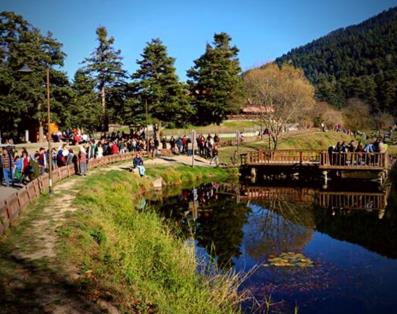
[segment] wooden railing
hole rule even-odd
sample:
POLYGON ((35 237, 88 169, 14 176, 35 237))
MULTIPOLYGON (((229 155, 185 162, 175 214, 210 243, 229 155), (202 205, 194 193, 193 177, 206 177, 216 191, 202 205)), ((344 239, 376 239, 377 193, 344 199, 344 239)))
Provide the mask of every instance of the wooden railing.
MULTIPOLYGON (((29 183, 11 195, 4 201, 0 202, 0 235, 16 220, 19 215, 27 206, 31 202, 37 198, 40 194, 48 191, 49 181, 48 174, 44 174, 29 183)), ((136 152, 122 154, 105 156, 99 159, 91 159, 88 163, 88 168, 90 169, 99 167, 116 162, 130 160, 132 159, 136 152)), ((74 165, 68 165, 70 166, 61 167, 53 170, 52 174, 54 183, 68 177, 75 175, 74 165)))
POLYGON ((280 165, 284 165, 306 164, 319 165, 321 169, 362 170, 380 170, 390 168, 391 164, 387 153, 367 153, 363 152, 355 153, 349 152, 345 153, 339 152, 332 152, 332 153, 309 150, 279 150, 275 151, 262 150, 258 151, 254 151, 242 154, 240 154, 241 165, 280 165))
POLYGON ((386 201, 387 195, 384 193, 377 193, 343 192, 320 192, 318 196, 318 206, 325 208, 350 209, 384 209, 386 205, 386 201))
POLYGON ((350 152, 343 153, 335 152, 330 153, 326 152, 321 152, 320 157, 320 168, 330 168, 334 169, 343 168, 355 168, 359 169, 372 168, 383 169, 388 168, 388 164, 389 158, 387 153, 380 153, 350 152))
POLYGON ((304 188, 282 187, 242 187, 241 192, 241 199, 252 199, 275 200, 281 200, 286 201, 308 203, 312 203, 314 198, 315 191, 311 188, 304 188))
POLYGON ((320 159, 320 151, 308 150, 292 150, 260 151, 262 150, 245 153, 240 155, 242 165, 263 164, 288 164, 319 163, 320 159))

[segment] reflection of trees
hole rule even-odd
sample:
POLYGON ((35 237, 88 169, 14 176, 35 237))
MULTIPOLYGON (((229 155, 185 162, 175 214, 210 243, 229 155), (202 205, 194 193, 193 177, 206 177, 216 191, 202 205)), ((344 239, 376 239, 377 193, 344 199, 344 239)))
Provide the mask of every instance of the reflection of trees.
POLYGON ((170 197, 166 199, 155 200, 151 200, 149 203, 151 207, 156 208, 161 215, 169 220, 169 226, 174 227, 173 230, 176 235, 183 239, 186 239, 190 237, 192 232, 192 223, 189 214, 188 210, 188 206, 189 202, 184 198, 184 194, 185 190, 179 193, 179 195, 170 197))
POLYGON ((200 209, 211 209, 211 212, 207 215, 200 215, 197 221, 196 234, 196 239, 199 245, 206 248, 207 252, 213 257, 216 258, 217 262, 220 267, 230 267, 232 264, 232 257, 237 257, 241 255, 240 247, 243 237, 243 225, 247 222, 248 210, 244 203, 237 204, 235 198, 229 197, 220 198, 215 202, 209 202, 200 209))
POLYGON ((163 217, 171 218, 177 227, 175 230, 180 237, 187 239, 193 234, 199 245, 207 250, 208 254, 214 258, 220 267, 229 267, 232 263, 232 257, 238 257, 240 254, 240 247, 243 237, 243 226, 247 221, 248 211, 245 204, 237 204, 236 198, 230 195, 223 195, 216 192, 220 185, 205 184, 201 186, 195 191, 183 189, 179 195, 167 198, 164 202, 161 200, 151 201, 151 205, 159 210, 163 217), (194 198, 198 207, 198 217, 196 221, 193 220, 192 214, 189 210, 189 203, 192 204, 194 198))
POLYGON ((287 201, 276 199, 268 202, 258 201, 251 205, 252 212, 249 223, 250 228, 246 233, 246 245, 248 253, 253 257, 258 259, 262 256, 270 254, 276 254, 287 251, 298 251, 302 249, 307 242, 311 239, 313 225, 313 217, 312 208, 301 204, 297 205, 287 201))
POLYGON ((377 211, 372 212, 368 212, 361 210, 355 210, 348 212, 341 210, 333 211, 329 209, 316 208, 315 212, 315 219, 316 227, 319 231, 327 233, 334 238, 347 241, 358 244, 370 250, 390 258, 397 258, 397 191, 394 186, 391 191, 387 206, 383 218, 379 220, 377 211))

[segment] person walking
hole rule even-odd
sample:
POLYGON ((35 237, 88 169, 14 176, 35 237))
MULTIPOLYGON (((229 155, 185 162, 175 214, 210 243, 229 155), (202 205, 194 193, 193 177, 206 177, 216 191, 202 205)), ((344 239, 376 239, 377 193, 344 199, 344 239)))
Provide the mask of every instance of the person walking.
POLYGON ((13 160, 11 155, 9 151, 4 147, 2 151, 2 154, 0 158, 0 162, 3 172, 3 177, 5 185, 8 187, 13 184, 13 171, 12 173, 13 167, 13 160))
POLYGON ((212 158, 210 162, 210 164, 211 166, 214 161, 216 167, 218 167, 219 161, 219 155, 218 157, 219 149, 218 144, 214 144, 212 148, 212 158))
POLYGON ((87 170, 87 156, 85 148, 81 145, 80 146, 79 159, 79 163, 80 175, 82 176, 86 176, 87 170))

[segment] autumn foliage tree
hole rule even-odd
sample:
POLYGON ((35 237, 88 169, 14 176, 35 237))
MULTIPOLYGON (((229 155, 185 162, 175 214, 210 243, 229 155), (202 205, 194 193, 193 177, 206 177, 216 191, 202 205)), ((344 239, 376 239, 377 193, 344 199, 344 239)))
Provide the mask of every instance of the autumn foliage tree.
POLYGON ((262 115, 262 121, 264 125, 269 131, 269 135, 272 139, 273 149, 277 149, 278 140, 281 133, 290 123, 305 123, 307 117, 311 115, 315 106, 314 93, 314 88, 305 77, 303 71, 290 65, 284 65, 280 67, 272 62, 260 68, 248 71, 244 76, 244 82, 247 95, 249 102, 268 108, 266 113, 262 115))

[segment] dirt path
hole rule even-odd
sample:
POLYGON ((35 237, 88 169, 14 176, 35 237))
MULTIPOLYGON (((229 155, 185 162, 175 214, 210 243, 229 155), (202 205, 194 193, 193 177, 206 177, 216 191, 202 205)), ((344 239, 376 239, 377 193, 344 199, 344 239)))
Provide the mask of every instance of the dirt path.
MULTIPOLYGON (((31 212, 27 212, 20 217, 17 226, 11 230, 8 236, 0 241, 0 313, 118 313, 117 309, 102 299, 95 302, 85 298, 80 286, 75 283, 79 276, 76 270, 70 269, 66 271, 58 267, 59 263, 56 249, 58 242, 57 232, 65 219, 65 214, 75 210, 72 203, 78 192, 77 188, 86 177, 75 176, 57 184, 52 195, 48 197, 43 206, 38 205, 36 209, 31 212)), ((144 161, 146 165, 155 164, 174 164, 178 163, 191 165, 192 159, 186 156, 173 156, 165 158, 144 161)), ((121 163, 91 171, 88 175, 95 173, 112 170, 126 170, 131 166, 131 162, 121 163)), ((208 161, 197 156, 194 164, 208 166, 208 161)))
MULTIPOLYGON (((66 212, 75 210, 72 203, 78 192, 75 188, 85 178, 75 176, 56 185, 53 194, 49 197, 46 205, 38 215, 30 222, 25 221, 29 217, 21 217, 24 221, 10 232, 20 232, 18 236, 19 240, 8 245, 8 249, 1 257, 2 261, 1 266, 3 271, 4 267, 9 268, 8 273, 0 279, 0 313, 102 313, 106 312, 117 313, 115 309, 105 302, 92 302, 85 298, 80 287, 73 283, 78 275, 75 271, 71 270, 66 273, 58 268, 56 245, 57 245, 57 231, 64 221, 66 212)), ((4 245, 3 241, 0 246, 4 245)))

